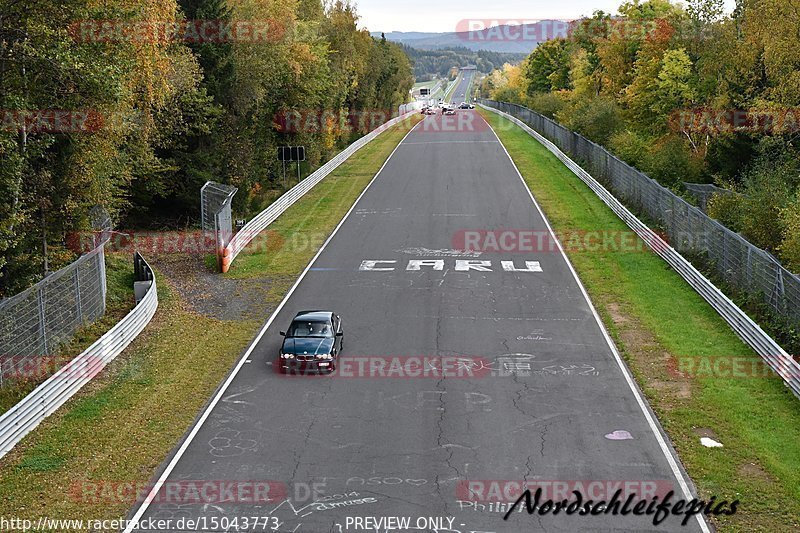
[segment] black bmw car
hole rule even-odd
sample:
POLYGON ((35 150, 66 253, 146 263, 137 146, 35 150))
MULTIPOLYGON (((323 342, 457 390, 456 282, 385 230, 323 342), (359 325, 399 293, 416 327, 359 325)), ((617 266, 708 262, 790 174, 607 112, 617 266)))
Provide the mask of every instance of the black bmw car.
POLYGON ((343 343, 343 336, 342 325, 340 317, 332 311, 316 310, 300 311, 294 318, 287 332, 280 331, 280 334, 285 337, 282 344, 280 355, 280 366, 282 371, 295 370, 314 370, 331 372, 335 370, 338 356, 341 352, 343 343))

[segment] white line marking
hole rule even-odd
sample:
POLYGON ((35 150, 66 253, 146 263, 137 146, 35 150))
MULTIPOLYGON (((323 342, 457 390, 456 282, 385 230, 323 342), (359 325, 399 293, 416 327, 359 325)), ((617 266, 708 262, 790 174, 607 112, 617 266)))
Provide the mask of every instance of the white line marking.
POLYGON ((141 505, 132 518, 123 533, 131 533, 153 500, 157 497, 158 492, 181 458, 235 377, 276 317, 315 262, 338 231, 364 195, 378 177, 407 136, 411 134, 421 122, 409 130, 394 149, 375 175, 362 192, 308 264, 254 339, 229 376, 201 416, 141 505))
MULTIPOLYGON (((607 332, 586 290, 551 227, 549 222, 513 160, 497 134, 489 123, 490 129, 499 142, 521 181, 534 205, 539 213, 558 248, 589 307, 625 379, 648 423, 667 461, 687 500, 691 500, 693 497, 676 459, 673 455, 635 384, 627 367, 622 360, 615 346, 607 332)), ((703 533, 710 533, 708 526, 701 515, 694 515, 703 533)))

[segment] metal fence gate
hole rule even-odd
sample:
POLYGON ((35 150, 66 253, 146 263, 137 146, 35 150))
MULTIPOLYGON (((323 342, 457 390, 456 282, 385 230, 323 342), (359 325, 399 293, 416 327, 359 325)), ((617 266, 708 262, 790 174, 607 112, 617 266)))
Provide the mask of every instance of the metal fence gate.
POLYGON ((238 189, 232 186, 217 183, 209 180, 201 189, 201 220, 203 236, 209 248, 213 247, 218 259, 219 267, 221 271, 225 250, 233 235, 232 222, 231 201, 238 189))

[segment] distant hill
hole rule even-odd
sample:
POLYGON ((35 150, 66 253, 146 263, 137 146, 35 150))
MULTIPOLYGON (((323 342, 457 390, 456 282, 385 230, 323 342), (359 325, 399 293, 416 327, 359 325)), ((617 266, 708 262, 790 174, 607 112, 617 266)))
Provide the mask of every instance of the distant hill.
MULTIPOLYGON (((514 26, 501 25, 474 32, 443 32, 439 33, 427 32, 385 32, 386 40, 400 43, 421 50, 436 50, 443 49, 464 48, 474 51, 482 50, 501 53, 528 54, 541 42, 553 37, 554 31, 552 21, 543 21, 534 23, 514 26)), ((373 32, 372 35, 379 38, 382 32, 373 32)))

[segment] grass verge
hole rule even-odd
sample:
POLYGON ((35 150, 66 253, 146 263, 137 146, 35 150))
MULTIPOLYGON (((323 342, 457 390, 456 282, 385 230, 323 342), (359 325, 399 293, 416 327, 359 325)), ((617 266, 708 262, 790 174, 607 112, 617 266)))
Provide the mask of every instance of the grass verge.
MULTIPOLYGON (((47 419, 0 462, 0 516, 37 520, 42 516, 70 519, 117 519, 125 515, 133 502, 134 491, 96 491, 99 484, 146 484, 172 448, 191 425, 200 410, 257 331, 259 321, 224 321, 192 313, 156 266, 160 304, 156 317, 132 345, 58 412, 47 419)), ((295 234, 327 236, 408 130, 408 121, 381 134, 294 205, 275 224, 273 231, 295 234), (322 206, 324 215, 316 216, 322 206)), ((301 249, 282 247, 262 253, 245 253, 235 262, 232 276, 274 276, 277 280, 267 297, 276 305, 319 247, 309 244, 301 249)))
POLYGON ((134 307, 134 295, 133 288, 134 278, 132 258, 126 254, 106 253, 106 312, 99 320, 78 330, 70 341, 62 346, 57 352, 43 360, 42 366, 34 366, 26 369, 31 375, 23 375, 0 387, 0 413, 3 413, 15 405, 36 387, 49 377, 55 370, 90 346, 134 307))
MULTIPOLYGON (((717 501, 738 499, 742 502, 736 515, 715 519, 715 525, 722 531, 790 531, 800 527, 800 404, 777 377, 728 377, 712 371, 719 358, 738 357, 756 362, 760 359, 743 344, 718 314, 667 264, 651 252, 603 250, 566 251, 607 327, 670 438, 702 497, 717 496, 717 501), (705 448, 698 439, 705 435, 723 443, 723 448, 705 448)), ((493 113, 481 110, 501 139, 557 233, 581 236, 583 231, 630 235, 628 227, 584 184, 538 142, 509 121, 493 113)))

